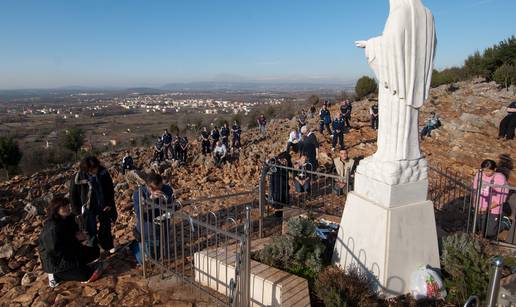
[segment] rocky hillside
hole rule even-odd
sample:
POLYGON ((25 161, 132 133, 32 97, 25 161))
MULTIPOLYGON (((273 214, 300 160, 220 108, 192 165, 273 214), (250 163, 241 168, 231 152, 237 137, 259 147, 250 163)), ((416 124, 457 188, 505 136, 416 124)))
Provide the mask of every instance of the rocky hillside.
MULTIPOLYGON (((67 193, 67 184, 78 165, 71 165, 66 167, 37 173, 29 177, 16 177, 0 185, 0 305, 33 305, 42 306, 70 304, 137 305, 168 303, 203 305, 199 301, 183 296, 181 291, 161 291, 153 286, 150 290, 144 282, 133 260, 122 252, 112 258, 114 268, 107 276, 89 286, 82 286, 75 283, 66 283, 53 290, 49 289, 37 255, 37 239, 44 220, 44 210, 48 201, 55 193, 67 193)), ((442 128, 434 132, 432 138, 423 140, 422 147, 431 164, 442 164, 472 175, 482 159, 489 158, 497 159, 502 153, 515 158, 516 141, 502 142, 497 140, 497 125, 505 113, 505 107, 516 98, 515 91, 500 91, 492 83, 467 82, 457 84, 456 90, 445 86, 433 90, 430 101, 423 107, 422 120, 432 111, 438 112, 443 124, 442 128)), ((264 160, 284 150, 290 129, 297 126, 295 120, 272 120, 268 128, 268 136, 262 139, 256 131, 245 131, 243 135, 243 147, 239 158, 221 169, 214 168, 210 159, 201 156, 195 143, 190 153, 191 160, 187 166, 180 166, 164 163, 152 167, 149 163, 153 150, 146 148, 135 148, 131 150, 136 163, 143 172, 158 168, 175 189, 177 198, 185 200, 252 190, 257 187, 261 166, 264 160)), ((123 156, 122 152, 104 153, 100 158, 111 173, 117 189, 116 200, 120 216, 113 230, 118 244, 122 245, 132 240, 132 228, 134 224, 131 195, 135 186, 126 182, 125 178, 118 173, 118 166, 123 156)), ((354 104, 352 123, 352 128, 344 138, 351 156, 367 156, 375 151, 376 132, 369 127, 369 107, 373 102, 359 101, 354 104)), ((320 156, 321 164, 330 166, 332 155, 328 136, 317 135, 323 145, 320 156)), ((317 119, 310 119, 310 126, 316 128, 317 119)), ((515 184, 513 171, 511 171, 511 182, 515 184)), ((338 110, 333 106, 332 113, 338 110)), ((215 203, 209 206, 219 206, 215 203)))

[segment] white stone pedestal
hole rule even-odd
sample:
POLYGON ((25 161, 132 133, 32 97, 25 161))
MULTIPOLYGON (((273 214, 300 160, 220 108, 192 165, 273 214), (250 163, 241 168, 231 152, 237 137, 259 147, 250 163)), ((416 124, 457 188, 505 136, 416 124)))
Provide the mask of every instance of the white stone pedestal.
POLYGON ((345 268, 354 264, 373 273, 376 279, 381 293, 389 297, 405 294, 409 292, 411 274, 422 266, 428 265, 439 270, 440 266, 434 211, 432 202, 426 200, 426 196, 428 184, 426 180, 418 182, 400 185, 388 185, 357 173, 355 181, 356 190, 348 195, 342 218, 333 256, 333 263, 345 268))

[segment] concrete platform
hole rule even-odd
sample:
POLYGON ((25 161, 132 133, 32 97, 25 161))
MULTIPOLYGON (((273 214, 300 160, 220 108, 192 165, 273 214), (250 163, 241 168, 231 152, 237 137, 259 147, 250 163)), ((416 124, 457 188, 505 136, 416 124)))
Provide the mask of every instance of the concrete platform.
MULTIPOLYGON (((251 306, 264 306, 305 307, 310 306, 310 300, 308 283, 305 279, 266 265, 256 261, 251 260, 251 306)), ((208 250, 194 253, 195 277, 195 281, 220 293, 226 295, 229 293, 229 283, 235 274, 235 254, 234 249, 226 252, 226 249, 208 250)), ((262 240, 252 247, 254 250, 258 249, 257 245, 262 245, 267 241, 262 240)))

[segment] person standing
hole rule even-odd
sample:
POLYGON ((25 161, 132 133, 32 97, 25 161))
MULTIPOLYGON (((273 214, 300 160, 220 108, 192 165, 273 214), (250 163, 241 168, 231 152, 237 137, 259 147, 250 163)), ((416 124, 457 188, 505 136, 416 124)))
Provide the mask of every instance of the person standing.
POLYGON ((173 147, 173 152, 172 159, 176 161, 180 160, 181 150, 180 142, 181 138, 178 133, 176 135, 174 138, 172 143, 173 147))
POLYGON ((332 151, 334 151, 337 145, 340 145, 340 150, 344 149, 344 133, 345 125, 344 120, 341 113, 337 116, 336 116, 332 124, 333 131, 332 144, 332 151))
POLYGON ((93 247, 99 245, 102 249, 111 253, 115 252, 113 237, 111 231, 111 226, 116 220, 118 216, 114 196, 114 187, 112 179, 106 168, 102 166, 99 160, 93 156, 88 156, 81 161, 79 170, 72 179, 70 185, 70 194, 72 207, 72 211, 75 215, 82 216, 88 236, 88 246, 93 247), (100 227, 97 230, 97 219, 100 227))
POLYGON ((154 149, 153 161, 155 161, 162 162, 164 158, 163 147, 163 142, 161 138, 158 138, 155 144, 153 149, 154 149))
POLYGON ((318 159, 319 143, 316 136, 313 131, 309 131, 308 127, 304 126, 301 130, 302 140, 299 144, 300 148, 300 154, 303 155, 303 154, 307 156, 308 160, 312 167, 312 171, 316 171, 318 167, 318 159))
POLYGON ((222 142, 226 147, 228 150, 229 148, 229 141, 230 133, 229 124, 226 122, 224 122, 223 126, 220 131, 221 138, 222 142))
POLYGON ((306 125, 306 114, 304 108, 299 115, 297 120, 298 124, 298 130, 300 131, 302 127, 306 125))
POLYGON ((267 121, 264 115, 265 114, 261 114, 257 119, 257 123, 261 134, 263 135, 261 136, 265 135, 266 131, 266 127, 267 121))
POLYGON ((378 110, 378 103, 377 105, 376 103, 372 105, 370 109, 370 114, 371 128, 375 130, 378 130, 379 117, 378 110))
POLYGON ((501 139, 511 140, 514 139, 516 126, 516 101, 514 101, 508 106, 507 110, 508 114, 507 115, 501 122, 499 128, 499 134, 498 138, 501 139))
POLYGON ((164 154, 164 158, 166 159, 170 159, 170 156, 172 152, 172 135, 169 133, 167 129, 166 130, 165 128, 164 133, 161 138, 164 148, 163 147, 164 154))
POLYGON ((186 164, 188 156, 188 152, 189 142, 187 137, 185 135, 183 138, 182 136, 179 143, 180 147, 180 150, 181 154, 179 158, 180 162, 184 163, 186 164))
POLYGON ((241 146, 241 135, 242 131, 240 126, 238 122, 236 121, 234 121, 232 128, 232 136, 233 134, 232 143, 232 148, 235 149, 239 149, 241 146))
POLYGON ((214 126, 214 127, 211 132, 212 146, 212 151, 214 150, 220 138, 220 134, 219 130, 217 126, 214 126))
POLYGON ((331 121, 331 116, 330 112, 327 107, 327 106, 326 102, 320 110, 319 115, 319 130, 322 135, 324 133, 324 129, 326 128, 329 135, 333 135, 330 127, 331 121))
POLYGON ((203 127, 201 133, 201 137, 200 135, 201 140, 202 154, 205 155, 211 153, 210 134, 208 131, 207 127, 203 127))
POLYGON ((351 127, 350 123, 352 108, 351 102, 349 100, 345 100, 341 102, 340 111, 342 115, 345 122, 345 128, 349 128, 351 127))

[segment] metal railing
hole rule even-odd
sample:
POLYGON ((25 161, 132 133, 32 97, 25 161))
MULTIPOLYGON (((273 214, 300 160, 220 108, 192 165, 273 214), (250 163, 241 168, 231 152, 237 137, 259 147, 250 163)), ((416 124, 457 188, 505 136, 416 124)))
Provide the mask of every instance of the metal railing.
POLYGON ((158 274, 162 278, 174 277, 205 293, 216 305, 229 306, 248 306, 250 299, 250 258, 251 238, 253 231, 252 210, 257 208, 256 201, 242 201, 242 197, 249 196, 251 192, 184 202, 177 201, 173 202, 162 197, 157 199, 148 199, 144 197, 144 187, 140 187, 138 220, 142 270, 145 278, 158 274), (227 203, 229 207, 222 207, 217 211, 212 211, 201 205, 206 202, 212 205, 216 203, 227 203), (234 205, 229 208, 231 201, 234 205), (188 202, 189 206, 183 204, 188 202))
POLYGON ((352 179, 350 169, 345 170, 346 177, 337 175, 336 173, 327 173, 312 171, 310 166, 303 168, 298 168, 290 166, 282 165, 275 161, 269 161, 264 164, 259 182, 259 187, 260 215, 262 218, 260 222, 260 234, 263 235, 263 218, 276 213, 282 214, 285 208, 299 208, 310 213, 318 213, 337 216, 341 216, 345 202, 345 196, 352 188, 352 179))
POLYGON ((483 170, 479 170, 478 175, 474 178, 441 166, 429 166, 429 199, 433 201, 436 212, 436 217, 442 228, 448 232, 462 231, 478 234, 494 243, 510 247, 516 248, 516 208, 510 208, 509 204, 505 202, 512 193, 516 193, 516 187, 505 185, 501 186, 481 179, 483 170), (495 201, 500 203, 498 207, 487 210, 495 201))

